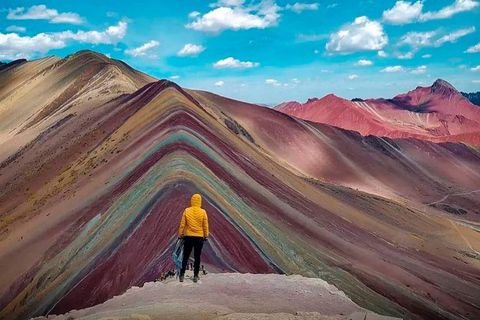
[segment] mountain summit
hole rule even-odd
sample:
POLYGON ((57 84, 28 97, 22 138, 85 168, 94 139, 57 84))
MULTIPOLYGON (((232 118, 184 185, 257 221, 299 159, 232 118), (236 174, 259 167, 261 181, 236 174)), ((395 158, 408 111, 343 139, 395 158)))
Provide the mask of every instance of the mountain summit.
POLYGON ((432 93, 433 93, 450 96, 460 94, 453 85, 452 85, 448 82, 442 79, 438 79, 432 84, 431 89, 432 93))

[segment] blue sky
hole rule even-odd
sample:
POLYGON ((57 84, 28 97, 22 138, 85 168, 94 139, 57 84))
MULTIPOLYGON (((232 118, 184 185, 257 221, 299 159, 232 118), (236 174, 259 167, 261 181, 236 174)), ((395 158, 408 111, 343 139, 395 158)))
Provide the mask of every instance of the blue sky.
POLYGON ((310 97, 320 97, 331 92, 346 98, 390 97, 412 89, 419 85, 428 86, 437 78, 443 78, 462 91, 480 91, 480 2, 471 0, 379 1, 359 0, 355 1, 325 0, 321 1, 223 0, 216 2, 187 0, 177 1, 151 1, 99 0, 67 1, 62 0, 38 1, 3 0, 0 6, 0 60, 6 61, 19 58, 35 59, 49 55, 65 56, 82 49, 91 49, 125 61, 132 66, 158 78, 168 78, 185 87, 206 90, 245 101, 270 104, 293 100, 304 101, 310 97))

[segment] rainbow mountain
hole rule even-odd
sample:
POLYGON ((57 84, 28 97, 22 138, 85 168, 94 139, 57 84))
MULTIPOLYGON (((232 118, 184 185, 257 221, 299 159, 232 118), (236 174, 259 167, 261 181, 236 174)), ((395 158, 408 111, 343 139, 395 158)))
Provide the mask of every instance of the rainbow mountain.
POLYGON ((474 319, 480 315, 480 147, 464 143, 437 143, 421 139, 377 137, 296 118, 273 109, 233 100, 203 91, 185 89, 170 81, 155 79, 130 67, 122 62, 91 51, 81 51, 62 59, 56 57, 14 62, 0 66, 0 268, 0 319, 23 319, 93 306, 156 278, 160 272, 172 266, 171 255, 181 214, 192 193, 201 193, 210 218, 211 240, 203 255, 208 268, 217 272, 282 273, 321 278, 341 289, 357 304, 378 313, 410 319, 474 319))

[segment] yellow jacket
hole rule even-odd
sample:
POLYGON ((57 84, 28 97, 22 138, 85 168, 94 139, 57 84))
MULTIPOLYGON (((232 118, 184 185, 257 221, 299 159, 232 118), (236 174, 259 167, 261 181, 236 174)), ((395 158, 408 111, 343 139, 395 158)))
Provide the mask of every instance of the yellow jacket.
POLYGON ((209 237, 209 232, 208 219, 207 212, 201 208, 201 203, 202 197, 198 194, 194 194, 191 198, 191 207, 186 208, 183 213, 180 224, 178 235, 180 236, 184 236, 209 237))

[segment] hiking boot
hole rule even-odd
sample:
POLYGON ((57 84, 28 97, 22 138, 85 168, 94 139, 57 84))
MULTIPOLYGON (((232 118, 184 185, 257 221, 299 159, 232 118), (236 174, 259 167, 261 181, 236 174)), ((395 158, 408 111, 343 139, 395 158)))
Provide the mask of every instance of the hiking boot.
POLYGON ((182 282, 184 282, 184 275, 180 275, 179 277, 179 281, 182 282))
POLYGON ((197 283, 199 279, 199 278, 198 274, 197 276, 194 276, 193 281, 195 283, 197 283))

